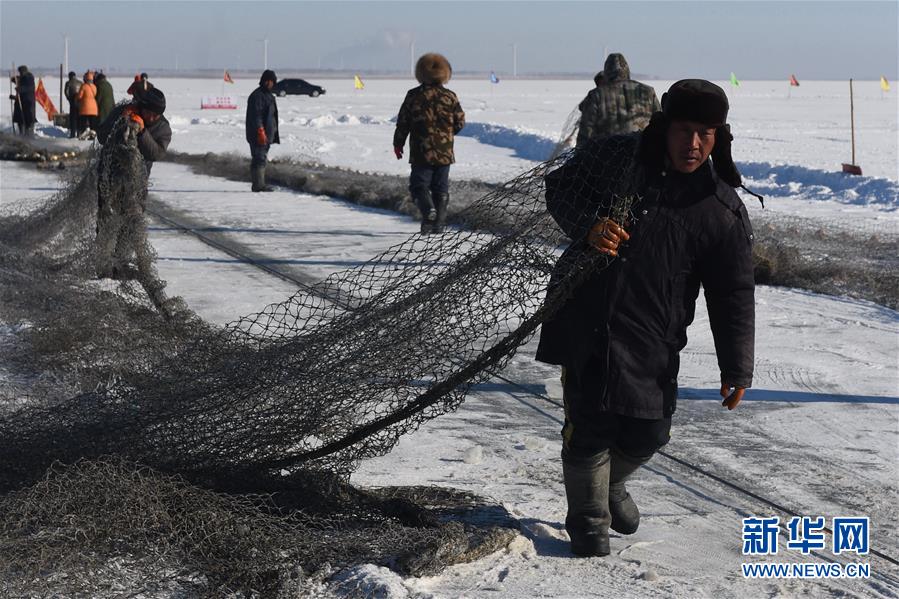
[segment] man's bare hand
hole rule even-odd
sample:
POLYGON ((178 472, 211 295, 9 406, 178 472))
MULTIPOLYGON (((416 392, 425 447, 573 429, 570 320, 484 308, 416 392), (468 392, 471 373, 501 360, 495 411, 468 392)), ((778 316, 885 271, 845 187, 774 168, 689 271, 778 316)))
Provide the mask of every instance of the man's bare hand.
POLYGON ((601 218, 593 226, 588 234, 587 240, 590 246, 602 253, 612 256, 618 256, 618 247, 622 241, 627 241, 630 237, 623 227, 614 221, 608 218, 601 218))
POLYGON ((745 388, 735 387, 726 382, 721 384, 720 395, 724 398, 722 405, 727 407, 730 410, 734 410, 742 399, 745 393, 745 388))

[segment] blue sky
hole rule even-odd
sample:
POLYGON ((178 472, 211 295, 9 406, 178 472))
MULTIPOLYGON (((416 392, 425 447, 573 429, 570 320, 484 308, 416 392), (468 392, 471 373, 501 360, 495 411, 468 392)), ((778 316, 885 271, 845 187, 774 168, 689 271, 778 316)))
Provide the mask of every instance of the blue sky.
POLYGON ((359 70, 408 70, 411 43, 414 39, 416 55, 428 50, 446 53, 456 71, 495 71, 506 74, 513 69, 513 44, 517 46, 518 73, 593 72, 600 69, 604 51, 624 53, 635 72, 668 79, 685 77, 726 78, 732 70, 745 79, 781 79, 794 72, 801 79, 876 79, 882 74, 895 81, 897 73, 899 2, 828 1, 582 2, 551 1, 441 2, 328 1, 324 2, 152 1, 60 2, 1 0, 0 7, 0 63, 51 67, 62 62, 64 34, 69 36, 69 66, 78 72, 87 67, 121 69, 127 71, 180 68, 262 69, 264 38, 268 38, 269 66, 284 73, 320 67, 359 70))

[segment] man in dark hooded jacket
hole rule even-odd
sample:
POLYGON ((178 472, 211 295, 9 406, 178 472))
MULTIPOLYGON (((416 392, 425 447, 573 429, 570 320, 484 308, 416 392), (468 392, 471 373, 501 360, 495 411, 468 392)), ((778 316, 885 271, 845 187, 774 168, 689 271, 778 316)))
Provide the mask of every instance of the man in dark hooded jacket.
POLYGON ((561 306, 543 325, 536 359, 562 366, 565 409, 562 458, 568 509, 566 523, 573 553, 584 556, 609 554, 609 527, 625 535, 637 531, 639 510, 625 488, 625 480, 669 440, 671 417, 675 409, 680 350, 687 344, 686 329, 693 319, 699 288, 703 287, 719 364, 723 406, 734 409, 752 382, 754 351, 754 291, 751 226, 745 208, 734 190, 742 182, 732 159, 727 97, 721 88, 704 80, 683 80, 672 85, 643 133, 593 140, 546 177, 546 199, 549 212, 573 242, 558 261, 547 294, 547 304, 561 306))
POLYGON ((15 85, 15 94, 10 95, 10 99, 14 100, 13 121, 18 127, 20 134, 33 137, 36 118, 35 84, 34 77, 25 64, 18 67, 19 76, 13 78, 15 85))
POLYGON ((653 113, 661 109, 654 88, 631 79, 628 63, 622 54, 614 53, 607 57, 602 71, 594 79, 596 85, 595 89, 591 90, 579 106, 581 115, 576 145, 580 148, 590 140, 599 137, 640 131, 647 126, 653 113))
POLYGON ((275 73, 271 70, 265 70, 260 79, 259 86, 250 95, 247 100, 246 123, 246 139, 250 146, 251 158, 251 176, 253 192, 270 192, 274 189, 265 183, 265 171, 268 152, 272 144, 280 144, 277 103, 272 90, 277 81, 275 73))
POLYGON ((445 226, 447 208, 449 201, 449 185, 448 181, 450 166, 454 161, 454 137, 465 126, 465 116, 455 92, 444 87, 452 75, 451 65, 445 57, 436 53, 428 53, 421 56, 417 62, 415 71, 417 79, 421 85, 408 91, 397 117, 393 143, 396 158, 401 160, 406 139, 410 138, 410 193, 422 216, 421 232, 426 234, 442 232, 445 226))
POLYGON ((69 138, 77 137, 80 133, 79 121, 80 119, 77 97, 82 84, 73 70, 68 73, 68 79, 65 84, 65 95, 69 104, 69 138))

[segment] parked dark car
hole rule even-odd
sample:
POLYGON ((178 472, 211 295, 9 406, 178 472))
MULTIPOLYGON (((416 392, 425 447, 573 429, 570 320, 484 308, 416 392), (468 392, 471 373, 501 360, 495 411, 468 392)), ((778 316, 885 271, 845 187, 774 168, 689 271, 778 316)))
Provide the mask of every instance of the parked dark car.
POLYGON ((302 79, 289 79, 283 79, 277 82, 273 89, 273 93, 281 97, 288 95, 308 95, 314 97, 327 93, 325 89, 319 86, 310 83, 302 79))

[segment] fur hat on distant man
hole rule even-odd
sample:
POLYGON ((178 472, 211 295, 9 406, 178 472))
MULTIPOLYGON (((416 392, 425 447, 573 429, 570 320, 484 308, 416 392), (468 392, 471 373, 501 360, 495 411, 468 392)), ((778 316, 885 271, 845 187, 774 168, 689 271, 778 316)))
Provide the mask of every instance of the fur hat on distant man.
POLYGON ((426 53, 419 58, 416 64, 415 71, 416 79, 423 84, 444 84, 448 82, 452 75, 452 68, 448 60, 442 55, 438 53, 426 53))

